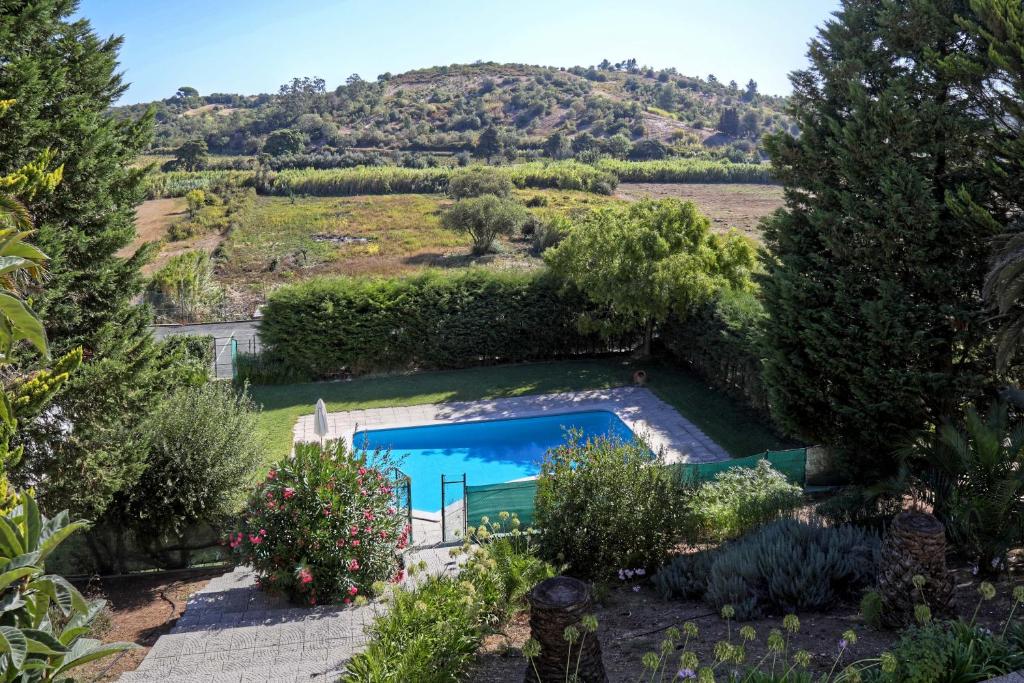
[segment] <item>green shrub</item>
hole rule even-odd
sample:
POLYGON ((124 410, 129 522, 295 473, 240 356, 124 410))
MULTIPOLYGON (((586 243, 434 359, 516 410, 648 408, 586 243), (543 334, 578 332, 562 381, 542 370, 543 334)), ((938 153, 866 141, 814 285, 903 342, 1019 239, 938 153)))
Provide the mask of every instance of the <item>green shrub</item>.
POLYGON ((1004 635, 995 634, 983 628, 960 621, 952 622, 933 622, 923 626, 914 626, 903 632, 886 659, 888 672, 878 665, 864 672, 863 680, 867 683, 959 683, 965 681, 985 681, 1024 668, 1024 643, 1019 625, 1004 635))
POLYGON ((369 646, 349 662, 343 681, 347 683, 402 683, 406 681, 443 682, 458 680, 473 660, 482 638, 487 632, 495 630, 522 609, 526 592, 540 581, 556 574, 555 568, 537 558, 532 531, 520 530, 516 519, 502 512, 500 522, 480 527, 471 538, 480 544, 472 549, 458 577, 430 576, 411 589, 394 588, 387 612, 373 624, 369 646))
POLYGON ((494 363, 549 359, 620 348, 628 344, 625 339, 604 340, 597 335, 581 333, 576 325, 580 312, 591 308, 577 295, 562 292, 559 283, 548 274, 498 273, 479 268, 457 273, 427 273, 413 277, 389 279, 345 278, 317 279, 275 290, 264 309, 260 332, 268 362, 281 363, 298 373, 313 377, 328 377, 346 373, 429 368, 455 368, 494 363))
POLYGON ((492 195, 504 198, 509 197, 512 193, 514 186, 508 175, 494 169, 476 166, 470 169, 459 171, 452 174, 448 182, 447 193, 452 198, 458 200, 486 195, 492 195))
POLYGON ((682 515, 682 486, 662 469, 660 456, 654 456, 641 440, 625 442, 613 437, 582 440, 571 433, 566 444, 548 452, 541 466, 536 495, 535 524, 541 531, 541 552, 548 560, 566 563, 570 572, 581 577, 601 579, 610 578, 623 568, 651 569, 659 566, 676 540, 682 515))
POLYGON ((229 545, 242 563, 255 567, 262 588, 285 595, 295 602, 309 604, 350 604, 357 596, 372 596, 379 581, 402 580, 398 568, 398 552, 406 546, 410 530, 393 494, 392 473, 386 453, 348 452, 343 441, 329 442, 323 450, 319 444, 296 444, 294 455, 281 461, 253 493, 239 530, 229 535, 229 545))
POLYGON ((375 622, 371 630, 371 640, 366 649, 351 659, 342 680, 346 683, 375 683, 417 681, 428 683, 446 683, 457 680, 473 660, 483 633, 480 621, 481 603, 457 577, 441 576, 428 578, 422 585, 412 590, 396 590, 389 601, 387 614, 375 622))
POLYGON ((571 221, 563 216, 554 216, 549 219, 538 224, 531 236, 531 243, 533 254, 542 255, 547 249, 557 246, 568 234, 572 227, 571 221))
POLYGON ((719 473, 714 480, 698 487, 687 501, 689 520, 698 537, 704 540, 719 542, 736 537, 766 523, 799 506, 803 502, 802 488, 791 483, 766 460, 761 460, 755 468, 735 467, 719 473))
POLYGON ((159 404, 145 422, 142 429, 150 436, 145 470, 136 483, 116 498, 104 521, 104 526, 134 531, 137 543, 161 566, 184 566, 188 558, 160 550, 171 539, 173 546, 182 546, 182 534, 191 526, 204 522, 219 528, 241 509, 255 469, 264 461, 266 451, 257 431, 258 411, 250 399, 227 383, 211 382, 199 386, 180 388, 159 404))
POLYGON ((706 570, 706 582, 703 594, 704 600, 718 609, 730 604, 735 610, 736 618, 742 620, 758 618, 767 614, 791 611, 824 609, 843 599, 849 599, 874 581, 880 542, 874 534, 849 526, 835 528, 789 520, 778 520, 716 550, 704 551, 712 555, 710 562, 693 558, 676 558, 660 571, 655 581, 665 595, 672 597, 693 597, 692 586, 700 582, 700 572, 706 570), (692 592, 677 591, 676 587, 692 592))
POLYGON ((483 254, 494 250, 496 241, 499 236, 507 237, 516 234, 528 217, 526 209, 517 201, 496 196, 492 194, 485 194, 458 201, 443 214, 441 220, 443 226, 453 231, 468 233, 473 241, 472 251, 476 254, 483 254))

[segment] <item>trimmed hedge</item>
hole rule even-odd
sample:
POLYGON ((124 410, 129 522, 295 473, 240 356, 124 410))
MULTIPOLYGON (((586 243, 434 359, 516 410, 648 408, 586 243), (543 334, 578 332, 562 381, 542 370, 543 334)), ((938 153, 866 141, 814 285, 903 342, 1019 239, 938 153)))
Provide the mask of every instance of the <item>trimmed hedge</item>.
POLYGON ((430 272, 410 278, 379 279, 342 277, 313 280, 275 290, 264 309, 259 334, 270 359, 296 372, 321 377, 391 370, 456 368, 495 363, 550 359, 630 347, 635 339, 603 340, 599 335, 580 332, 577 322, 581 313, 590 306, 581 295, 564 292, 559 283, 547 273, 531 274, 497 273, 480 269, 453 274, 430 272))
POLYGON ((756 295, 745 292, 722 292, 717 298, 685 320, 673 317, 662 327, 660 339, 669 352, 684 364, 721 390, 762 413, 768 413, 768 397, 762 378, 762 363, 760 353, 760 325, 765 311, 756 295))

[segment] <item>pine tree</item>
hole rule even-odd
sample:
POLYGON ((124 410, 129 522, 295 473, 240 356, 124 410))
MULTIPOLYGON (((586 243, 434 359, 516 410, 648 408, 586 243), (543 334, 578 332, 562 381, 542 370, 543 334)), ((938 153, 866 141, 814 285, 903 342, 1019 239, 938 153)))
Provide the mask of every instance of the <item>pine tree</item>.
POLYGON ((791 111, 802 133, 798 139, 782 133, 767 143, 776 174, 785 185, 786 206, 767 223, 764 295, 767 312, 765 378, 775 414, 784 426, 811 441, 831 447, 863 482, 893 471, 895 450, 926 426, 954 416, 992 373, 991 335, 980 297, 992 228, 966 218, 953 197, 965 191, 982 207, 993 201, 986 170, 975 148, 986 121, 973 115, 963 93, 968 85, 942 66, 947 56, 976 49, 956 18, 971 16, 967 0, 844 0, 840 11, 820 31, 809 50, 810 69, 793 73, 791 111))
POLYGON ((740 126, 740 121, 737 110, 731 106, 722 110, 717 127, 718 130, 726 135, 735 136, 739 134, 740 126))
POLYGON ((50 278, 32 301, 45 322, 53 353, 62 354, 81 345, 86 361, 46 412, 20 425, 25 448, 21 482, 39 482, 43 501, 51 510, 70 506, 75 514, 99 515, 115 491, 133 482, 144 454, 136 428, 168 380, 162 374, 165 367, 148 332, 149 312, 131 304, 141 289, 140 268, 151 252, 145 249, 125 260, 115 255, 134 238, 134 208, 141 199, 144 170, 130 166, 151 135, 152 115, 148 113, 137 121, 115 120, 105 113, 127 87, 116 72, 120 38, 101 39, 93 33, 87 20, 70 19, 78 4, 73 0, 16 0, 0 6, 0 92, 14 100, 0 126, 0 168, 21 168, 50 148, 55 151, 54 163, 64 165, 64 179, 51 194, 26 202, 39 230, 35 242, 50 258, 50 278))

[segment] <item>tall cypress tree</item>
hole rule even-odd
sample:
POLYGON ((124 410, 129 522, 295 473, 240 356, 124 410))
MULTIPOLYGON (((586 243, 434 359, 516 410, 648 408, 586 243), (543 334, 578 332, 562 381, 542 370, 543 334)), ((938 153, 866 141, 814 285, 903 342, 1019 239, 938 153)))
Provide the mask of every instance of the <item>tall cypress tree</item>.
POLYGON ((130 166, 151 135, 152 117, 148 114, 137 121, 114 120, 106 112, 127 87, 117 72, 117 55, 122 39, 96 37, 87 21, 70 19, 78 4, 73 0, 11 0, 0 5, 0 97, 15 100, 0 127, 0 168, 18 168, 50 148, 64 168, 64 180, 50 195, 28 204, 38 230, 35 241, 51 259, 49 281, 33 303, 45 322, 53 351, 59 354, 80 345, 87 360, 46 412, 22 424, 25 452, 21 481, 39 483, 44 504, 56 509, 69 507, 77 514, 99 515, 117 490, 131 483, 144 468, 144 436, 136 429, 164 383, 158 352, 147 330, 149 313, 131 302, 141 290, 140 267, 148 256, 147 250, 125 260, 115 254, 134 238, 134 209, 142 197, 143 170, 130 166))
POLYGON ((944 65, 950 55, 976 52, 972 37, 956 19, 971 15, 967 0, 846 0, 809 47, 810 68, 792 74, 791 112, 800 126, 800 136, 779 135, 766 143, 776 172, 785 186, 785 206, 767 224, 764 294, 767 311, 765 377, 775 413, 785 426, 809 440, 829 446, 842 456, 849 471, 865 478, 884 476, 896 466, 893 453, 921 429, 957 414, 966 399, 977 395, 992 371, 991 336, 980 297, 993 227, 965 216, 956 197, 965 192, 984 208, 993 201, 985 166, 975 143, 985 125, 965 95, 969 84, 944 65))

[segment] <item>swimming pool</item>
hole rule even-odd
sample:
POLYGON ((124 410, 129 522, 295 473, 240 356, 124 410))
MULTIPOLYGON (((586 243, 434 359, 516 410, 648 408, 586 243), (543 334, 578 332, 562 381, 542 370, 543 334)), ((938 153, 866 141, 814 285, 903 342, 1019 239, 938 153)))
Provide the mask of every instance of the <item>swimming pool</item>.
MULTIPOLYGON (((412 508, 436 513, 441 507, 440 483, 442 474, 449 478, 465 476, 470 485, 499 483, 536 475, 545 452, 564 443, 568 429, 580 430, 582 437, 612 436, 629 442, 635 435, 614 413, 606 411, 587 411, 537 417, 490 420, 415 427, 359 431, 354 434, 353 443, 358 448, 389 450, 401 462, 400 467, 412 479, 412 508)), ((446 504, 454 499, 453 494, 458 487, 450 487, 446 494, 446 504)))

